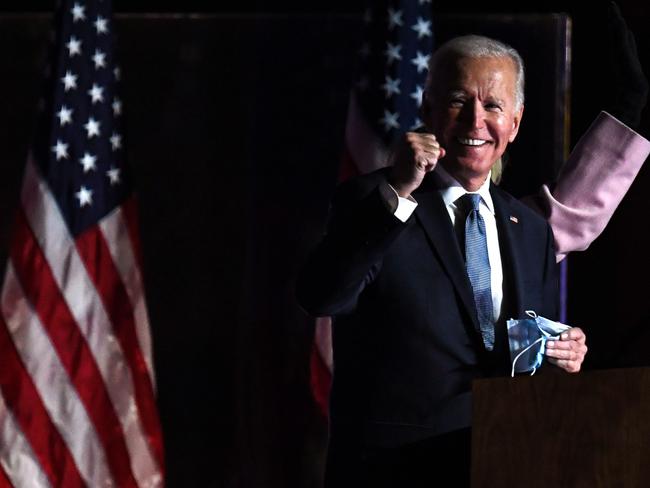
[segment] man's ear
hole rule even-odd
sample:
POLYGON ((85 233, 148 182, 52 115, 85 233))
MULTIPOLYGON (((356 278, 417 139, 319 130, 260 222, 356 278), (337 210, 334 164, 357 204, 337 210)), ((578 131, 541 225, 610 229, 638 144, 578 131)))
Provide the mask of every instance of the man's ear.
POLYGON ((524 110, 523 104, 520 109, 516 112, 513 119, 512 128, 510 135, 508 139, 509 142, 513 142, 517 136, 524 110))

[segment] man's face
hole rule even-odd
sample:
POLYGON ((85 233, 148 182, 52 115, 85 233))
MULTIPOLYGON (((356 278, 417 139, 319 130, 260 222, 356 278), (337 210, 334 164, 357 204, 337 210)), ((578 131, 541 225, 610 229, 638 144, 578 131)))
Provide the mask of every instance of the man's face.
POLYGON ((423 119, 428 128, 436 137, 447 154, 440 162, 447 171, 462 183, 472 180, 484 180, 495 162, 504 152, 508 143, 515 140, 524 108, 515 111, 516 70, 514 62, 508 58, 485 57, 481 58, 461 58, 441 62, 437 70, 438 75, 433 84, 433 100, 425 99, 423 106, 423 119))

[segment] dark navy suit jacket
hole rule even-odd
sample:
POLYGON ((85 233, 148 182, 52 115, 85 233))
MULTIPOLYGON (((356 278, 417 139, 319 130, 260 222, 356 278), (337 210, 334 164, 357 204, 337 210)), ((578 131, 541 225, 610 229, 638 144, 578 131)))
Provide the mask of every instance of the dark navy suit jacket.
MULTIPOLYGON (((414 196, 419 205, 406 223, 401 222, 387 210, 378 188, 386 175, 386 170, 380 170, 345 183, 338 188, 334 199, 328 232, 309 260, 298 281, 298 298, 304 309, 315 316, 333 315, 334 370, 331 403, 331 445, 342 443, 360 446, 395 447, 469 426, 471 421, 471 383, 474 378, 509 374, 509 357, 505 321, 496 325, 496 348, 489 354, 482 345, 471 287, 450 219, 435 182, 435 175, 429 174, 414 196)), ((493 185, 490 190, 494 203, 504 275, 504 318, 524 318, 527 309, 549 318, 558 319, 558 284, 551 229, 541 217, 506 193, 493 185)))

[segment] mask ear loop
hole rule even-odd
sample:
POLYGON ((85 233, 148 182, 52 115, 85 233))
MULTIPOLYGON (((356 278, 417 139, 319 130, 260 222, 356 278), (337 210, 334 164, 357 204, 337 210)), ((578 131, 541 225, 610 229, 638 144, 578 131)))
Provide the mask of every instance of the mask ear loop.
MULTIPOLYGON (((546 337, 542 336, 521 351, 514 359, 512 363, 511 376, 512 377, 514 377, 515 373, 515 369, 516 361, 527 351, 534 346, 539 342, 544 340, 545 338, 546 337)), ((532 371, 530 375, 534 375, 536 371, 537 367, 538 366, 534 366, 532 371)))
MULTIPOLYGON (((540 341, 544 339, 543 336, 528 346, 518 354, 515 358, 512 363, 511 377, 514 377, 515 371, 516 362, 520 357, 523 354, 540 341)), ((525 312, 530 318, 537 319, 537 315, 535 311, 531 310, 526 310, 525 312)), ((536 372, 537 367, 535 366, 532 371, 531 376, 536 372)), ((538 328, 539 330, 539 325, 538 328)))

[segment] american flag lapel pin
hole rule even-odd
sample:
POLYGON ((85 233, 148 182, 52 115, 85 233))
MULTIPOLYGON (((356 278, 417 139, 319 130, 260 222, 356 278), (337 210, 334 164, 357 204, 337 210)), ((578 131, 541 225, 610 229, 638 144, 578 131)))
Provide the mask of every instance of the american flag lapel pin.
POLYGON ((519 222, 517 217, 513 216, 510 216, 509 218, 513 223, 517 223, 519 222))

